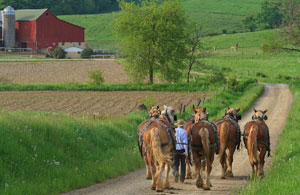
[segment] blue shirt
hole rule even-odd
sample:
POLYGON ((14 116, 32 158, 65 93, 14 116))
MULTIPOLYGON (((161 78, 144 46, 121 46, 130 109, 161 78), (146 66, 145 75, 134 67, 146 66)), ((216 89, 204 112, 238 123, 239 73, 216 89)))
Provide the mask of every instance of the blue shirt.
POLYGON ((187 143, 188 145, 187 133, 182 127, 178 127, 177 129, 176 127, 176 139, 177 143, 178 143, 180 144, 176 144, 176 150, 180 150, 185 149, 185 153, 189 152, 188 151, 188 147, 187 143))

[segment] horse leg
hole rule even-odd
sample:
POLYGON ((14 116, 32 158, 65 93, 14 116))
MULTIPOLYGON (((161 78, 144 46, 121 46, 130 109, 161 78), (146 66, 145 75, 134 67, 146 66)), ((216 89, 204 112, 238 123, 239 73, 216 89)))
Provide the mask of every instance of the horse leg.
POLYGON ((227 168, 226 160, 227 156, 226 150, 225 149, 224 153, 220 159, 220 163, 222 167, 221 178, 221 179, 225 179, 225 172, 227 168))
POLYGON ((170 185, 168 180, 170 168, 170 165, 166 164, 165 165, 165 178, 163 184, 163 188, 165 189, 169 189, 170 187, 170 185))
POLYGON ((186 170, 185 179, 192 179, 191 172, 190 162, 187 156, 186 158, 186 170))
POLYGON ((212 168, 212 161, 211 163, 208 159, 206 162, 206 184, 203 186, 204 190, 210 190, 211 185, 209 177, 210 177, 210 175, 212 168))
POLYGON ((147 153, 146 151, 142 151, 144 152, 144 160, 146 167, 146 178, 147 180, 151 180, 152 178, 150 167, 150 165, 147 153))
POLYGON ((157 171, 155 176, 156 178, 156 192, 163 192, 161 181, 161 177, 163 168, 164 168, 165 164, 164 162, 156 162, 158 163, 157 167, 157 171))
POLYGON ((153 154, 150 153, 150 151, 147 151, 148 162, 149 162, 151 174, 152 176, 152 180, 151 189, 154 190, 156 189, 156 178, 157 180, 156 175, 156 163, 155 163, 153 158, 153 154))
POLYGON ((200 171, 201 167, 201 159, 199 153, 193 151, 193 158, 195 165, 196 182, 197 189, 198 188, 202 188, 203 186, 203 180, 202 180, 200 171))
POLYGON ((260 176, 264 176, 264 169, 263 171, 264 167, 265 159, 264 160, 266 153, 266 147, 261 147, 260 150, 259 158, 258 167, 259 174, 260 176))
POLYGON ((227 165, 228 165, 225 175, 228 177, 233 177, 232 168, 233 159, 233 155, 235 151, 236 146, 234 145, 236 144, 232 145, 230 143, 229 148, 229 150, 227 160, 227 165))
POLYGON ((256 165, 252 164, 251 165, 252 168, 251 179, 254 179, 256 173, 255 172, 255 167, 254 166, 256 165))

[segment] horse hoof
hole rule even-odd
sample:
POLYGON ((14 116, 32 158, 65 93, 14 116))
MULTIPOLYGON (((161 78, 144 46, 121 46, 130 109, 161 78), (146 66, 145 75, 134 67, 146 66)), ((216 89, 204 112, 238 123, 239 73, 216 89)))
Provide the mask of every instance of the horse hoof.
POLYGON ((191 175, 187 175, 186 174, 185 179, 192 179, 191 175))
POLYGON ((169 189, 170 187, 169 183, 165 183, 163 186, 164 189, 169 189))
POLYGON ((227 177, 233 177, 233 173, 231 172, 226 172, 225 175, 227 177))
POLYGON ((156 189, 156 192, 163 192, 163 190, 161 189, 156 189))
POLYGON ((147 175, 146 180, 152 180, 152 176, 148 176, 147 175))
POLYGON ((210 187, 209 186, 205 184, 203 187, 204 190, 210 190, 210 187))
POLYGON ((222 174, 221 179, 225 179, 225 175, 223 175, 222 174))
POLYGON ((196 187, 198 188, 202 188, 203 186, 203 182, 202 181, 200 182, 196 182, 196 187))
POLYGON ((151 190, 155 190, 156 188, 157 187, 153 186, 152 185, 151 190))

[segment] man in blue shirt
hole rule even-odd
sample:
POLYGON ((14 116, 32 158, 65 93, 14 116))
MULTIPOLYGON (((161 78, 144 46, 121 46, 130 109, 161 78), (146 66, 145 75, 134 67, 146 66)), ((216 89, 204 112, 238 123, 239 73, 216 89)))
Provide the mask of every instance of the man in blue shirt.
POLYGON ((182 120, 178 120, 177 124, 178 128, 176 128, 176 140, 177 142, 176 147, 176 151, 174 157, 174 164, 175 180, 176 184, 178 182, 179 172, 179 166, 181 167, 180 172, 180 179, 181 183, 183 183, 185 178, 185 173, 186 165, 185 160, 188 153, 188 143, 187 134, 186 130, 183 129, 184 125, 184 121, 182 120))

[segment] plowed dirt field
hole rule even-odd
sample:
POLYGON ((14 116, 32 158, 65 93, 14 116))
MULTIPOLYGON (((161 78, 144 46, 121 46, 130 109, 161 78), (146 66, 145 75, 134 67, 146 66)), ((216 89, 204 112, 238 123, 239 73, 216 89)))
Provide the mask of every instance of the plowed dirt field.
POLYGON ((195 92, 191 93, 167 92, 131 91, 120 92, 116 91, 110 92, 98 92, 88 91, 90 92, 82 91, 75 92, 71 91, 70 92, 58 91, 27 91, 25 92, 0 92, 0 107, 12 110, 17 110, 21 109, 26 110, 30 110, 42 112, 57 112, 77 114, 91 114, 103 116, 113 116, 126 114, 135 110, 141 104, 141 100, 147 96, 152 96, 159 105, 170 105, 177 109, 181 104, 189 105, 192 103, 196 103, 198 98, 207 97, 207 94, 195 92))
POLYGON ((123 66, 112 60, 93 60, 90 61, 64 61, 42 62, 0 62, 0 77, 6 77, 11 81, 15 83, 54 83, 77 82, 84 83, 89 81, 88 72, 94 70, 104 70, 103 76, 105 82, 114 83, 121 83, 128 82, 128 77, 124 71, 123 66))

